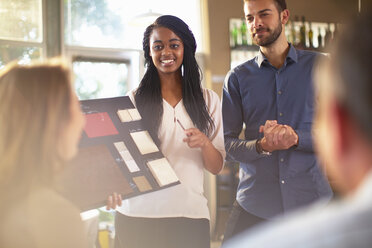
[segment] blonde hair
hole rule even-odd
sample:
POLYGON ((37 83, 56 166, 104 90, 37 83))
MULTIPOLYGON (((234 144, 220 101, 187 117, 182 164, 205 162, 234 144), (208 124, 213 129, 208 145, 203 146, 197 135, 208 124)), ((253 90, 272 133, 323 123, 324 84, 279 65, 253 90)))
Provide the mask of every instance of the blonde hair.
POLYGON ((40 184, 51 184, 56 166, 60 161, 57 149, 57 143, 64 124, 69 121, 72 93, 70 71, 66 63, 60 60, 52 60, 47 62, 27 65, 10 64, 0 71, 0 185, 0 190, 9 187, 18 189, 18 193, 25 194, 34 186, 40 184))

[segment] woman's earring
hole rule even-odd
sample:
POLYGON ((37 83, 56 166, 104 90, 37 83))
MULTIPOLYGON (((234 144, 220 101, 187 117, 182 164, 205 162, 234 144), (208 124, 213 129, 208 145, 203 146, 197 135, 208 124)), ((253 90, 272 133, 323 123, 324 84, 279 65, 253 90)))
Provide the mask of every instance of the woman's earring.
POLYGON ((181 74, 183 78, 184 75, 184 65, 182 63, 181 70, 181 74))

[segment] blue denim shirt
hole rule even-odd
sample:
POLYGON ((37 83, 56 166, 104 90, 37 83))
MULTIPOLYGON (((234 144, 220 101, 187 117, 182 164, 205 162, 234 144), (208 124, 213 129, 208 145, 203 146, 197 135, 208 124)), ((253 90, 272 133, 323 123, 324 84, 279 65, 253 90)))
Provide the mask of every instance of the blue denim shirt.
POLYGON ((273 67, 261 52, 254 58, 232 69, 227 75, 223 91, 222 105, 225 143, 228 159, 240 162, 239 179, 240 179, 236 199, 245 210, 259 217, 268 219, 276 215, 312 202, 322 197, 330 199, 332 194, 329 184, 323 175, 314 154, 311 130, 312 126, 314 111, 313 66, 318 53, 296 49, 291 45, 283 67, 279 69, 273 67), (259 126, 265 124, 266 120, 277 120, 279 124, 285 124, 291 126, 299 136, 299 143, 297 147, 293 147, 287 150, 274 151, 271 156, 258 154, 255 146, 256 140, 263 136, 259 132, 259 126), (245 124, 244 139, 238 139, 244 123, 245 124))

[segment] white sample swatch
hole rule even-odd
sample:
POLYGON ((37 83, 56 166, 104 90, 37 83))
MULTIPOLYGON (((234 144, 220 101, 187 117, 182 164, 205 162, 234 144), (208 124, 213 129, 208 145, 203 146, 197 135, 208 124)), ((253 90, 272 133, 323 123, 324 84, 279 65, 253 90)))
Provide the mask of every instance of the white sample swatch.
POLYGON ((166 158, 157 159, 157 160, 148 161, 147 164, 149 168, 156 180, 159 185, 160 186, 164 186, 179 181, 179 180, 173 169, 166 158))
POLYGON ((148 131, 141 131, 137 132, 133 132, 131 133, 130 134, 133 139, 139 150, 142 155, 159 151, 158 147, 156 145, 153 141, 148 131))
POLYGON ((123 122, 128 122, 140 120, 141 118, 140 114, 136 108, 132 109, 128 109, 120 110, 117 111, 117 115, 118 115, 122 123, 123 122))
POLYGON ((118 115, 120 120, 122 121, 120 122, 128 122, 132 121, 131 115, 129 114, 128 110, 124 109, 126 110, 119 110, 117 111, 117 115, 118 115))
POLYGON ((125 142, 115 142, 114 145, 119 153, 123 159, 128 168, 129 171, 133 173, 134 172, 140 171, 140 169, 134 160, 124 143, 125 142))
POLYGON ((128 160, 124 162, 126 163, 126 164, 129 170, 129 171, 133 173, 134 172, 140 171, 139 167, 138 166, 134 160, 128 160))
POLYGON ((141 119, 141 118, 140 114, 136 108, 132 109, 128 109, 128 111, 132 119, 132 121, 136 121, 141 119))

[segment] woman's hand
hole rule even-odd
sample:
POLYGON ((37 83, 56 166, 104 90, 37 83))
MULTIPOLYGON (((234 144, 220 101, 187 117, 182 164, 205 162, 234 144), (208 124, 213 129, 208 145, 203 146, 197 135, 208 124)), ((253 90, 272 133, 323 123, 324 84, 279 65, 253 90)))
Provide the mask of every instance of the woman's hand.
POLYGON ((187 143, 190 148, 201 148, 204 165, 205 169, 214 174, 218 174, 222 170, 223 166, 223 161, 221 153, 216 149, 208 137, 197 128, 191 128, 185 130, 186 137, 182 140, 187 143))
POLYGON ((109 195, 107 199, 106 210, 115 209, 116 209, 117 206, 121 206, 122 204, 122 198, 121 194, 117 194, 115 191, 113 194, 109 195))
POLYGON ((198 129, 196 128, 185 129, 185 133, 187 137, 182 140, 187 143, 190 148, 201 148, 205 147, 209 143, 211 143, 208 137, 198 129))

